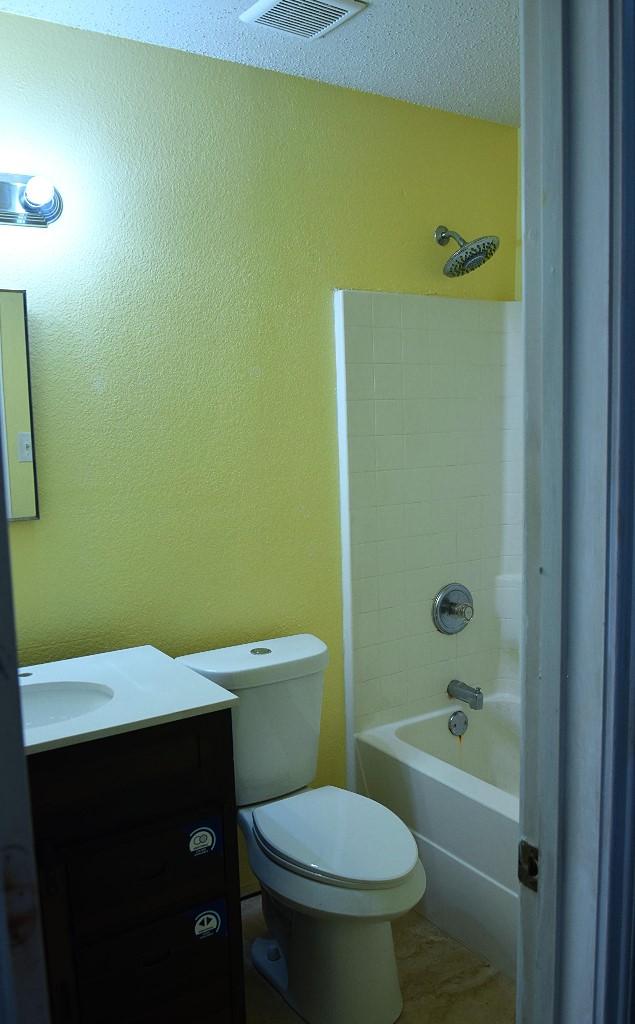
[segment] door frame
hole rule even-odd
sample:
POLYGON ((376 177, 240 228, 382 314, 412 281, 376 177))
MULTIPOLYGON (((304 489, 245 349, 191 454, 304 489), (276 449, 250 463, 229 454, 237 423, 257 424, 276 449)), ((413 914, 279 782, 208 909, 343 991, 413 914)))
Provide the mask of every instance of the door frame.
POLYGON ((519 1024, 621 1023, 630 1020, 633 949, 633 858, 635 771, 632 737, 635 720, 633 588, 633 492, 634 420, 629 398, 633 395, 635 315, 628 307, 627 271, 635 223, 633 185, 622 171, 634 157, 628 119, 633 117, 633 13, 622 0, 523 0, 523 114, 524 280, 526 359, 526 546, 521 797, 521 835, 539 848, 538 891, 522 887, 517 1016, 519 1024))

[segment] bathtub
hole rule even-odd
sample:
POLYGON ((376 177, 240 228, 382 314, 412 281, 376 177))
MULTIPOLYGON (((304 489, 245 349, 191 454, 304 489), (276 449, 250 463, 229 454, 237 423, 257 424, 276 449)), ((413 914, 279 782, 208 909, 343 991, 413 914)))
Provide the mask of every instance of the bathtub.
POLYGON ((427 876, 427 891, 418 909, 444 931, 478 953, 510 977, 514 976, 518 911, 518 885, 516 875, 519 809, 518 798, 519 756, 519 700, 513 695, 501 693, 485 697, 483 710, 475 711, 454 700, 424 715, 364 730, 355 737, 360 790, 394 811, 405 821, 414 835, 427 876), (449 715, 458 708, 468 714, 468 730, 460 740, 448 730, 449 715))

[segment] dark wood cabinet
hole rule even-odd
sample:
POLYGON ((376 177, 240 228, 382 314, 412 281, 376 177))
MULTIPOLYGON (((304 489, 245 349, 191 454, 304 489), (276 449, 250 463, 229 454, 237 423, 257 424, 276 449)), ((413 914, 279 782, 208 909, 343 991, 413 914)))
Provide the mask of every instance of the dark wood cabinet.
POLYGON ((30 755, 28 761, 53 1023, 59 1024, 139 1024, 244 1024, 244 1009, 236 821, 230 710, 222 711, 30 755))

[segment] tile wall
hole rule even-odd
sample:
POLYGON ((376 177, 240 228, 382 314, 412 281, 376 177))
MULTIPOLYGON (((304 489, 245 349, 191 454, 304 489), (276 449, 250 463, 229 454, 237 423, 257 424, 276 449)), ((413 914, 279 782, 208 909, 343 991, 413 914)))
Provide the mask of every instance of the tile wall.
POLYGON ((465 300, 381 293, 345 292, 336 295, 336 323, 339 317, 340 404, 345 390, 346 411, 340 410, 340 441, 348 450, 348 507, 343 509, 344 564, 351 577, 349 668, 353 678, 353 716, 355 730, 420 713, 438 705, 451 678, 458 677, 487 691, 518 691, 522 525, 522 383, 523 361, 519 303, 465 300), (454 638, 436 632, 431 619, 432 599, 439 588, 452 580, 466 583, 475 597, 475 616, 468 628, 454 638))

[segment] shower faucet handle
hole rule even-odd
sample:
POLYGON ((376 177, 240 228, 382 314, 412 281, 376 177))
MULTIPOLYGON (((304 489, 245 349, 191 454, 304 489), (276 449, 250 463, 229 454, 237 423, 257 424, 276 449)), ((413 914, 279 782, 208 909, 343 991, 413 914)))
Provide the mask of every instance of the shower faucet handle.
POLYGON ((450 602, 448 606, 449 613, 463 618, 466 623, 472 620, 474 613, 474 609, 472 604, 466 602, 460 603, 450 602))
POLYGON ((458 633, 467 626, 474 616, 474 604, 472 596, 468 588, 459 583, 450 583, 443 587, 437 594, 434 599, 432 611, 433 622, 439 631, 447 635, 452 635, 458 633))

